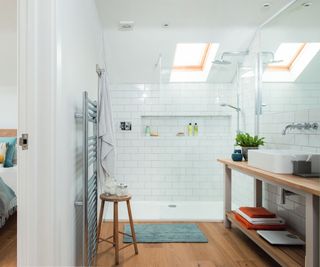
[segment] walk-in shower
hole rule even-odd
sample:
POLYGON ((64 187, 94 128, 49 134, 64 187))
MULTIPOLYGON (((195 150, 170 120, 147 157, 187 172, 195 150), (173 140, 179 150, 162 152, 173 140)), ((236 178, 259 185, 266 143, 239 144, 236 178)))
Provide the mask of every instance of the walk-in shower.
MULTIPOLYGON (((235 106, 232 105, 227 103, 220 103, 220 106, 224 107, 228 107, 234 109, 237 113, 237 133, 240 133, 240 114, 241 110, 239 106, 240 106, 240 92, 239 85, 240 87, 239 79, 240 79, 239 75, 240 63, 238 62, 237 61, 236 78, 235 76, 236 81, 237 101, 237 105, 235 106)), ((227 52, 223 52, 219 60, 215 60, 211 63, 218 65, 231 65, 232 63, 233 62, 225 59, 227 57, 234 57, 247 56, 249 53, 249 51, 225 51, 227 52)))
MULTIPOLYGON (((216 159, 221 158, 229 158, 234 148, 234 136, 240 129, 239 121, 241 109, 239 99, 239 73, 235 69, 249 52, 245 51, 222 53, 219 63, 223 65, 229 65, 227 76, 235 82, 226 81, 220 82, 209 81, 205 83, 197 82, 185 82, 181 83, 167 82, 169 68, 166 64, 166 60, 159 57, 155 65, 159 70, 161 87, 159 83, 151 84, 121 84, 111 85, 111 96, 113 104, 113 113, 115 120, 117 151, 117 158, 115 174, 117 181, 128 184, 129 191, 133 195, 132 208, 135 219, 145 221, 193 221, 197 220, 212 221, 219 221, 223 219, 223 171, 216 159), (119 128, 120 122, 131 122, 133 128, 129 131, 123 131, 119 128), (217 103, 217 97, 222 92, 225 99, 217 103), (193 129, 190 134, 189 127, 193 129)), ((119 219, 126 219, 125 207, 119 206, 119 219)), ((112 211, 108 206, 105 219, 112 219, 112 211)))
MULTIPOLYGON (((128 184, 129 192, 133 195, 132 206, 132 211, 136 220, 147 221, 193 221, 197 220, 210 221, 219 221, 223 219, 223 174, 222 169, 216 159, 229 157, 233 149, 234 140, 233 122, 236 116, 231 116, 227 109, 222 109, 216 102, 216 96, 222 91, 227 100, 235 97, 236 87, 231 83, 165 83, 160 87, 156 84, 121 84, 111 85, 111 95, 113 103, 113 113, 116 127, 117 158, 115 174, 117 181, 128 184), (121 121, 131 122, 133 128, 129 131, 122 131, 119 127, 121 121), (190 124, 195 134, 189 132, 190 124), (123 112, 124 104, 128 112, 123 112), (151 129, 147 134, 146 129, 151 129)), ((119 219, 125 219, 127 215, 125 208, 119 205, 119 219)), ((112 210, 107 206, 106 219, 112 219, 112 210)))

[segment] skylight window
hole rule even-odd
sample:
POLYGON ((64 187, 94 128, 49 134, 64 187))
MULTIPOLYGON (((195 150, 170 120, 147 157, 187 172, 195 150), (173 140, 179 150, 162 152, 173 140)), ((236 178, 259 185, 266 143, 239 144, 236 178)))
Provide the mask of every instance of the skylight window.
POLYGON ((291 67, 295 60, 299 55, 305 46, 307 44, 303 43, 282 43, 277 50, 275 54, 275 60, 279 60, 281 62, 269 64, 269 69, 274 70, 290 70, 291 67))
POLYGON ((266 70, 263 75, 263 81, 268 82, 291 82, 295 81, 308 65, 319 51, 320 49, 320 43, 282 43, 277 50, 275 54, 275 60, 280 62, 269 64, 266 70))
POLYGON ((184 44, 177 44, 176 51, 174 59, 173 68, 177 70, 184 69, 194 69, 198 70, 198 69, 202 70, 205 59, 206 59, 207 53, 210 48, 210 44, 202 43, 186 43, 184 44))
POLYGON ((179 43, 176 47, 175 55, 170 79, 171 82, 197 82, 206 81, 212 64, 212 60, 214 59, 219 46, 218 44, 204 43, 179 43))

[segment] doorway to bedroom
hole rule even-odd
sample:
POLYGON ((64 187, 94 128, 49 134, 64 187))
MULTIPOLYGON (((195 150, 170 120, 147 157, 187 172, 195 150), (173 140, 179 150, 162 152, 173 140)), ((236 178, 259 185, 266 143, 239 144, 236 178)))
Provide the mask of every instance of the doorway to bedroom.
POLYGON ((17 2, 14 0, 0 0, 0 9, 0 266, 17 266, 17 163, 17 138, 18 116, 17 78, 17 2))

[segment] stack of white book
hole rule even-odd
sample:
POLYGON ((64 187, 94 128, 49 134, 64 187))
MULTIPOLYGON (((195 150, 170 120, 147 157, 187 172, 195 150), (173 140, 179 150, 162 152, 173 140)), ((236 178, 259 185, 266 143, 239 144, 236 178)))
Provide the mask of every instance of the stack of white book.
POLYGON ((283 225, 285 224, 285 220, 282 218, 277 216, 273 218, 252 218, 250 217, 239 209, 237 209, 236 212, 250 223, 252 224, 261 225, 274 225, 272 224, 279 225, 283 225))

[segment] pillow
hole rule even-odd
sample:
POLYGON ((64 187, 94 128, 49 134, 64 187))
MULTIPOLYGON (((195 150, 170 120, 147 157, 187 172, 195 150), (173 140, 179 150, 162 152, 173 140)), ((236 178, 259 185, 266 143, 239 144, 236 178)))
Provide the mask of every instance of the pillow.
POLYGON ((16 165, 17 163, 17 148, 15 147, 13 159, 13 164, 16 165))
POLYGON ((7 149, 7 150, 4 163, 4 167, 13 167, 13 159, 15 151, 15 149, 17 138, 15 137, 0 137, 0 143, 5 142, 8 144, 7 149))
POLYGON ((7 143, 0 143, 0 164, 4 163, 6 155, 7 149, 7 143))

